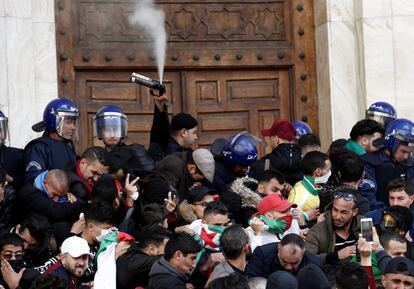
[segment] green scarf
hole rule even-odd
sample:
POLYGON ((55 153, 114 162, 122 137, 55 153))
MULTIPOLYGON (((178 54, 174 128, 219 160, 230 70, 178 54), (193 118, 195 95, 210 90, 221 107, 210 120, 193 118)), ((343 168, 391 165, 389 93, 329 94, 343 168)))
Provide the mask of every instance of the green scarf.
MULTIPOLYGON (((285 230, 286 226, 286 222, 285 220, 281 220, 279 219, 273 220, 263 215, 258 215, 257 218, 263 221, 268 228, 269 231, 276 234, 283 234, 285 230)), ((252 217, 249 221, 250 226, 251 224, 253 219, 252 217)))
POLYGON ((354 152, 360 156, 366 153, 365 149, 358 144, 358 143, 351 140, 350 140, 345 144, 344 148, 348 149, 349 150, 354 152))
POLYGON ((314 187, 315 179, 311 177, 307 176, 304 176, 303 180, 301 182, 303 186, 308 192, 314 196, 317 196, 320 189, 314 187))

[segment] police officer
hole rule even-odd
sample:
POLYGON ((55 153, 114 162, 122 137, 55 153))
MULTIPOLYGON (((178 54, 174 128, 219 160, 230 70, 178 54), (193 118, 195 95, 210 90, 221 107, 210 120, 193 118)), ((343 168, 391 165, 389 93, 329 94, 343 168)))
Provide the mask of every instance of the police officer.
POLYGON ((18 148, 10 147, 6 146, 6 141, 8 137, 8 119, 1 110, 0 112, 0 164, 6 172, 6 176, 7 182, 17 189, 22 185, 23 177, 23 150, 18 148))
POLYGON ((367 153, 361 156, 365 163, 365 179, 361 182, 360 191, 369 201, 372 209, 380 208, 385 205, 389 206, 387 188, 390 181, 397 178, 405 179, 414 184, 414 164, 413 160, 414 142, 414 123, 407 119, 396 119, 388 125, 385 135, 385 148, 372 153, 367 153))
POLYGON ((366 111, 366 119, 372 119, 376 121, 382 125, 386 129, 391 122, 397 118, 397 114, 395 108, 390 104, 386 102, 374 102, 366 111))
POLYGON ((72 140, 77 137, 79 113, 78 107, 71 101, 67 99, 62 98, 52 100, 46 107, 43 114, 43 121, 32 126, 32 129, 37 132, 44 131, 43 136, 33 140, 26 145, 24 153, 24 162, 25 166, 24 181, 32 181, 37 175, 46 170, 69 168, 74 169, 76 165, 76 155, 72 140))
POLYGON ((243 131, 228 138, 225 143, 220 158, 216 158, 215 171, 212 187, 221 193, 237 178, 246 176, 248 172, 250 165, 256 161, 258 156, 257 145, 258 143, 262 143, 262 141, 254 136, 245 131, 243 131))
POLYGON ((125 173, 132 171, 136 169, 153 170, 154 168, 154 162, 143 145, 137 144, 126 145, 124 142, 127 136, 128 124, 127 118, 123 111, 118 107, 114 105, 107 105, 98 110, 93 120, 95 138, 96 137, 103 141, 107 150, 119 157, 124 167, 127 171, 125 173))
POLYGON ((309 125, 304 122, 300 121, 293 121, 292 123, 295 128, 296 134, 295 138, 298 140, 300 137, 306 134, 312 134, 312 130, 309 125))

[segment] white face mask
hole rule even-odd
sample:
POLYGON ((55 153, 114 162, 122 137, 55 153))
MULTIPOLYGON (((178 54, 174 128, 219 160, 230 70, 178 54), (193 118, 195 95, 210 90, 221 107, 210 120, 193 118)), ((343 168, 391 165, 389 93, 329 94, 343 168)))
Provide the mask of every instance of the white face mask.
POLYGON ((317 184, 323 184, 327 183, 331 175, 331 170, 329 170, 328 173, 320 177, 316 177, 314 183, 317 184))
POLYGON ((113 230, 107 229, 102 229, 100 235, 96 237, 97 241, 100 242, 104 239, 113 232, 111 231, 113 230))

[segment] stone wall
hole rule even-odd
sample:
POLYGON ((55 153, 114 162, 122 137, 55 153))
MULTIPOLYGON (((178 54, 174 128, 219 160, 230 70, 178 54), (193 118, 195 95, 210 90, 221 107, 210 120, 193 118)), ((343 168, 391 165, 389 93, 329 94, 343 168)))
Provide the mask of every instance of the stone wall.
POLYGON ((412 30, 414 26, 414 1, 408 0, 314 0, 317 61, 317 72, 321 137, 326 147, 332 139, 348 137, 349 132, 355 122, 364 117, 364 111, 373 101, 386 101, 396 106, 399 117, 414 119, 414 58, 411 54, 414 37, 412 30))
POLYGON ((54 5, 53 0, 0 0, 0 108, 9 118, 10 144, 16 147, 23 147, 30 140, 39 135, 31 131, 31 124, 41 120, 43 109, 50 100, 57 97, 57 72, 56 55, 54 5))

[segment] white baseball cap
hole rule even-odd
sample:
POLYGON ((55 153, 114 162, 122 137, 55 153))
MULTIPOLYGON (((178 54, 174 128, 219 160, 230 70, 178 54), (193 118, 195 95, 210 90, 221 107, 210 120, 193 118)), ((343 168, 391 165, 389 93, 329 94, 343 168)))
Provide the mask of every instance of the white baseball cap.
POLYGON ((80 237, 74 236, 68 238, 62 243, 61 250, 62 253, 68 253, 71 257, 76 258, 77 258, 83 255, 91 255, 90 252, 90 248, 86 240, 80 237))

